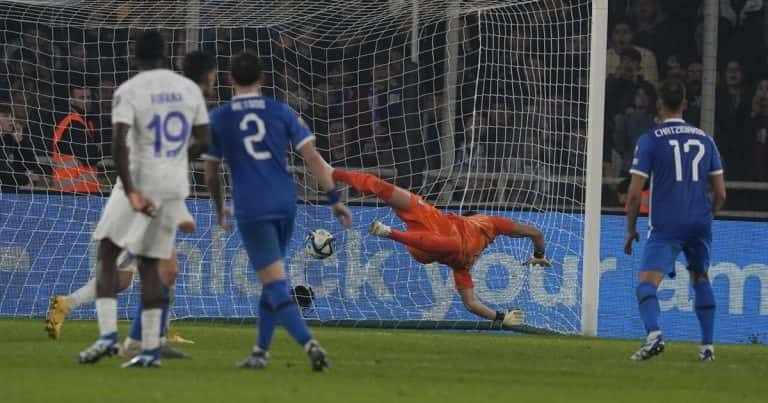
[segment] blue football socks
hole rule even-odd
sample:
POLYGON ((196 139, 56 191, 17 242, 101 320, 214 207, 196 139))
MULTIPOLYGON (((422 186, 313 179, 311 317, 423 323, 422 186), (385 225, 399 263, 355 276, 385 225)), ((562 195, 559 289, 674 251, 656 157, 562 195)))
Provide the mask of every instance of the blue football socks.
POLYGON ((640 316, 644 324, 646 332, 648 333, 659 330, 658 320, 660 313, 659 303, 657 297, 657 289, 651 282, 640 282, 638 285, 636 290, 639 307, 640 316))
POLYGON ((713 345, 714 323, 716 303, 711 284, 708 280, 692 284, 695 295, 694 308, 699 321, 702 335, 702 345, 713 345))
POLYGON ((302 317, 299 309, 294 299, 289 292, 287 280, 278 280, 265 285, 264 290, 266 293, 270 304, 276 317, 294 339, 302 346, 312 339, 309 329, 302 317))
POLYGON ((277 322, 277 316, 269 302, 268 293, 265 287, 263 287, 260 303, 257 347, 263 351, 267 351, 271 344, 272 338, 277 322))

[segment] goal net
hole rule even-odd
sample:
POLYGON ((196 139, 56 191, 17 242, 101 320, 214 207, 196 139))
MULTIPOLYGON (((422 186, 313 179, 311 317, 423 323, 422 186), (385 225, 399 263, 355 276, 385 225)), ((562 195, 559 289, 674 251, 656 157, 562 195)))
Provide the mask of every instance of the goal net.
MULTIPOLYGON (((371 172, 419 195, 445 212, 479 211, 535 225, 545 233, 554 268, 523 267, 521 263, 533 252, 529 240, 500 238, 486 250, 472 271, 478 297, 494 309, 522 308, 531 327, 567 333, 580 331, 586 151, 586 122, 590 35, 590 2, 586 0, 498 1, 225 1, 72 1, 0 2, 0 98, 4 153, 15 153, 0 163, 0 316, 43 316, 50 296, 69 293, 88 281, 94 266, 94 246, 89 238, 115 176, 110 159, 110 102, 113 89, 136 72, 130 56, 136 34, 147 28, 161 29, 168 41, 169 67, 179 71, 181 57, 194 48, 216 55, 219 68, 217 98, 209 100, 212 107, 231 98, 227 75, 229 57, 245 48, 257 51, 264 61, 264 94, 290 103, 317 135, 317 146, 334 167, 371 172), (94 169, 102 193, 72 194, 56 190, 54 143, 58 124, 71 108, 80 108, 92 129, 64 132, 58 152, 74 154, 76 162, 94 169)), ((368 236, 367 225, 375 219, 402 229, 402 224, 381 201, 344 189, 354 213, 354 227, 343 231, 335 222, 298 157, 292 153, 291 162, 302 200, 287 260, 292 284, 310 286, 315 296, 304 312, 306 318, 332 324, 474 328, 488 325, 462 308, 448 267, 416 263, 400 244, 368 236), (337 237, 336 254, 324 261, 313 259, 303 250, 303 236, 316 227, 330 230, 337 237)), ((260 287, 237 234, 219 230, 203 181, 200 161, 190 163, 194 194, 187 203, 199 226, 195 234, 179 236, 180 273, 174 309, 175 318, 257 318, 260 287)), ((137 284, 120 295, 120 316, 131 317, 139 297, 137 284)), ((76 318, 93 318, 92 307, 84 306, 71 314, 76 318)))

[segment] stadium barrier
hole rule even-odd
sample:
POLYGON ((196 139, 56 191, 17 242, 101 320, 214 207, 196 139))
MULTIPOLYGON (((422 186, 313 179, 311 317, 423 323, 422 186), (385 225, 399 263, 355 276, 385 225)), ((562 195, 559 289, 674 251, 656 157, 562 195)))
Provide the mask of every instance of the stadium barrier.
MULTIPOLYGON (((314 306, 304 311, 306 318, 328 325, 371 325, 424 328, 485 328, 489 326, 464 310, 454 288, 449 269, 436 265, 421 266, 407 255, 401 245, 372 238, 363 230, 373 218, 401 226, 387 208, 354 207, 355 228, 344 233, 337 227, 327 229, 338 234, 336 254, 323 261, 310 258, 303 250, 303 234, 296 232, 289 249, 289 270, 292 283, 310 285, 315 293, 314 306)), ((88 281, 95 259, 90 234, 106 199, 98 197, 86 197, 0 193, 0 203, 6 207, 0 214, 3 230, 0 234, 0 317, 43 317, 51 294, 67 294, 88 281)), ((174 315, 178 318, 212 318, 227 321, 251 320, 257 316, 260 287, 236 232, 226 233, 215 226, 215 218, 209 200, 188 200, 188 206, 199 224, 196 234, 180 234, 178 246, 181 264, 174 315)), ((565 333, 578 332, 580 312, 581 245, 561 245, 548 251, 557 264, 551 269, 521 267, 528 240, 499 240, 482 255, 473 271, 478 296, 493 308, 520 307, 526 311, 530 330, 547 329, 565 333), (502 242, 522 242, 519 247, 498 247, 502 242), (501 249, 521 251, 520 257, 501 253, 501 249)), ((718 342, 749 343, 768 343, 768 255, 762 247, 766 229, 766 222, 715 221, 711 272, 717 303, 716 338, 718 342)), ((600 284, 598 332, 600 337, 639 338, 643 336, 634 294, 640 257, 623 255, 624 217, 607 215, 602 217, 600 284)), ((679 261, 675 279, 665 279, 660 289, 663 328, 668 339, 696 341, 699 334, 687 272, 679 261)), ((299 205, 299 228, 312 228, 311 218, 330 214, 325 206, 299 205)), ((120 318, 132 316, 138 297, 138 286, 120 295, 120 318)), ((71 313, 73 318, 94 318, 93 307, 84 306, 71 313)), ((537 213, 504 212, 510 218, 525 221, 537 213)), ((548 238, 557 237, 557 232, 547 233, 548 238)))

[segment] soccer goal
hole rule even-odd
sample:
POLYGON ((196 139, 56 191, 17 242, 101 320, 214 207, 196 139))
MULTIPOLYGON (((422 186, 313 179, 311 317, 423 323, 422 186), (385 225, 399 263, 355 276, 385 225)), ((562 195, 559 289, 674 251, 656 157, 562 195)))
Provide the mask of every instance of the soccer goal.
MULTIPOLYGON (((0 194, 0 316, 39 317, 45 313, 49 296, 74 290, 88 279, 95 264, 90 235, 106 198, 100 193, 73 195, 56 190, 51 172, 56 166, 53 143, 58 123, 71 107, 81 107, 92 130, 59 144, 96 169, 101 192, 108 193, 114 174, 109 156, 111 95, 115 87, 136 72, 130 56, 134 34, 148 28, 161 29, 169 42, 169 66, 178 71, 183 54, 196 48, 215 55, 219 63, 218 98, 210 100, 211 107, 232 97, 227 81, 228 57, 248 47, 258 52, 264 63, 264 94, 289 102, 317 135, 317 147, 334 166, 372 172, 419 195, 442 210, 456 212, 473 210, 534 224, 544 231, 554 268, 522 267, 533 248, 527 240, 498 239, 480 258, 473 270, 478 297, 495 309, 518 307, 526 311, 526 323, 533 329, 595 335, 597 314, 602 115, 605 53, 606 0, 366 1, 84 1, 0 1, 0 34, 3 38, 0 102, 10 111, 20 150, 36 162, 0 162, 3 190, 0 194)), ((402 225, 384 204, 344 189, 354 213, 354 228, 344 231, 336 224, 297 155, 291 161, 302 201, 288 260, 291 282, 313 290, 303 314, 321 324, 427 327, 481 328, 488 325, 462 309, 448 268, 415 263, 400 244, 368 236, 366 228, 374 218, 396 227, 402 225), (313 259, 304 249, 303 236, 318 227, 336 234, 336 253, 326 260, 313 259)), ((193 196, 187 203, 198 223, 198 233, 178 236, 181 271, 173 316, 177 318, 208 318, 241 320, 258 317, 258 285, 237 234, 220 231, 204 187, 200 162, 192 162, 193 196)), ((139 293, 136 285, 120 297, 120 316, 132 315, 139 293)), ((93 318, 92 308, 86 306, 72 313, 74 317, 93 318)))

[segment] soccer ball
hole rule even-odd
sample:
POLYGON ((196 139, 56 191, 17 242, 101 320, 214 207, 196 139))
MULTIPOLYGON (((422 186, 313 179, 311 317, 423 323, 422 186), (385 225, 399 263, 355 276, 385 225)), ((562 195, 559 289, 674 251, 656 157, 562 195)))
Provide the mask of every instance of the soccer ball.
POLYGON ((308 234, 306 241, 306 251, 313 257, 319 259, 324 259, 332 255, 334 251, 334 238, 332 234, 326 230, 322 229, 315 229, 308 234))

